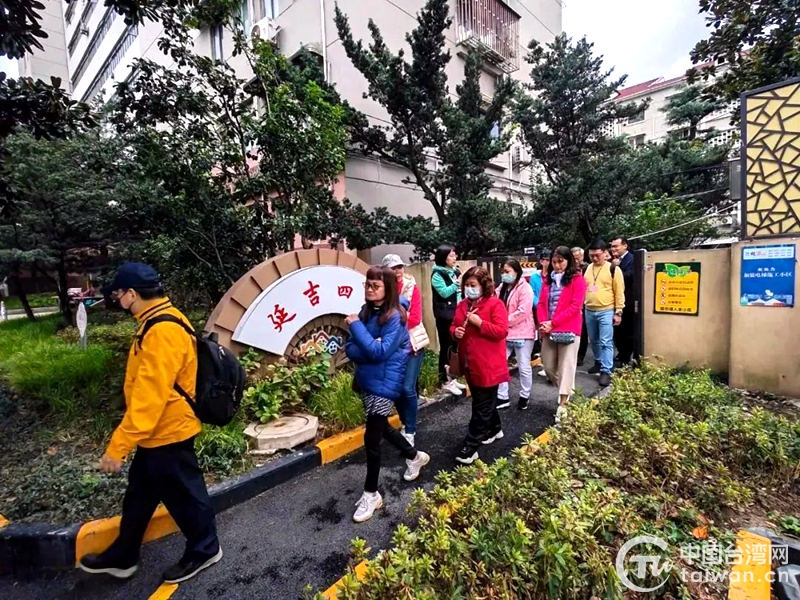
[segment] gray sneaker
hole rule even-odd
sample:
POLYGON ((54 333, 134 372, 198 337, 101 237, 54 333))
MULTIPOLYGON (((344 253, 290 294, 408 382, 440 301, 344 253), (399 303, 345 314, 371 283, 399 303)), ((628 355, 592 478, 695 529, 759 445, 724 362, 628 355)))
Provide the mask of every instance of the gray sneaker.
POLYGON ((403 476, 405 481, 414 481, 419 475, 421 468, 428 464, 430 461, 430 456, 426 453, 418 450, 417 455, 414 459, 406 460, 407 469, 403 476))

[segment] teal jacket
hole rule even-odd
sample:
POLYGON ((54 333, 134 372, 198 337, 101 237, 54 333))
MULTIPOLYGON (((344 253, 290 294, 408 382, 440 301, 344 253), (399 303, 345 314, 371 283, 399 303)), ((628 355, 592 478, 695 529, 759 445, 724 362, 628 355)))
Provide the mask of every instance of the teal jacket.
POLYGON ((434 265, 431 283, 433 288, 442 298, 447 299, 456 294, 456 300, 461 301, 461 289, 454 269, 434 265), (444 278, 442 277, 442 273, 448 274, 453 282, 451 285, 447 285, 444 278))

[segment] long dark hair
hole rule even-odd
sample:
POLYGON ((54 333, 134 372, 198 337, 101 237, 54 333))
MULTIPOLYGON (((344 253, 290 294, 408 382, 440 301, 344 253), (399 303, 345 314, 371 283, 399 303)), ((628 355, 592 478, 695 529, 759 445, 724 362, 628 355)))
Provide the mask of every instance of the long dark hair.
POLYGON ((553 277, 552 260, 556 255, 566 260, 567 262, 567 266, 563 274, 561 281, 562 286, 565 286, 569 284, 574 276, 579 272, 572 254, 570 248, 563 246, 558 246, 552 251, 551 260, 549 271, 547 276, 549 285, 553 285, 553 277))
POLYGON ((439 246, 436 250, 434 254, 434 261, 436 265, 442 267, 446 267, 446 261, 449 254, 455 250, 454 246, 448 244, 444 244, 439 246))
MULTIPOLYGON (((382 305, 378 308, 379 318, 378 320, 380 325, 385 325, 390 318, 396 313, 400 314, 401 321, 404 325, 407 320, 407 313, 400 303, 400 296, 398 290, 397 278, 393 270, 387 267, 379 266, 371 266, 366 274, 366 281, 383 281, 385 289, 385 298, 382 305)), ((375 304, 366 300, 359 317, 362 322, 366 322, 375 309, 375 304)))
POLYGON ((504 266, 508 266, 512 268, 516 274, 516 280, 511 284, 507 284, 503 282, 500 287, 500 297, 505 303, 512 289, 522 280, 523 272, 520 262, 515 259, 509 259, 504 264, 504 266))

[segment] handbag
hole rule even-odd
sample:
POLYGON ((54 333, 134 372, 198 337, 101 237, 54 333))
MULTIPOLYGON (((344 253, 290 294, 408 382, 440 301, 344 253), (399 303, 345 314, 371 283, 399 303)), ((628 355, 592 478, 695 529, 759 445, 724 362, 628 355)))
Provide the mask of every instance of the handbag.
POLYGON ((567 331, 554 331, 549 334, 551 342, 561 345, 567 345, 571 344, 575 342, 576 336, 573 332, 567 331))
MULTIPOLYGON (((457 347, 451 347, 449 357, 449 370, 448 370, 450 377, 457 378, 465 375, 462 369, 459 355, 457 347)), ((469 316, 477 310, 477 305, 472 311, 468 311, 463 326, 466 329, 469 320, 469 316)))
POLYGON ((423 324, 421 323, 409 330, 409 336, 411 345, 414 352, 418 352, 426 347, 430 344, 430 339, 423 324))

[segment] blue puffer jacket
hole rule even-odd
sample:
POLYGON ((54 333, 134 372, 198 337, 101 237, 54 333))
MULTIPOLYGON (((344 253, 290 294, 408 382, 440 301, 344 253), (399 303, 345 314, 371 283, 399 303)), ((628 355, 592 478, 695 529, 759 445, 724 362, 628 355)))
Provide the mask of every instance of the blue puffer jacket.
POLYGON ((349 359, 355 363, 355 379, 358 387, 362 393, 372 394, 394 400, 401 396, 410 348, 410 343, 407 327, 402 322, 399 314, 392 315, 383 326, 379 324, 377 311, 364 322, 360 320, 350 324, 350 337, 346 345, 346 353, 349 359))

